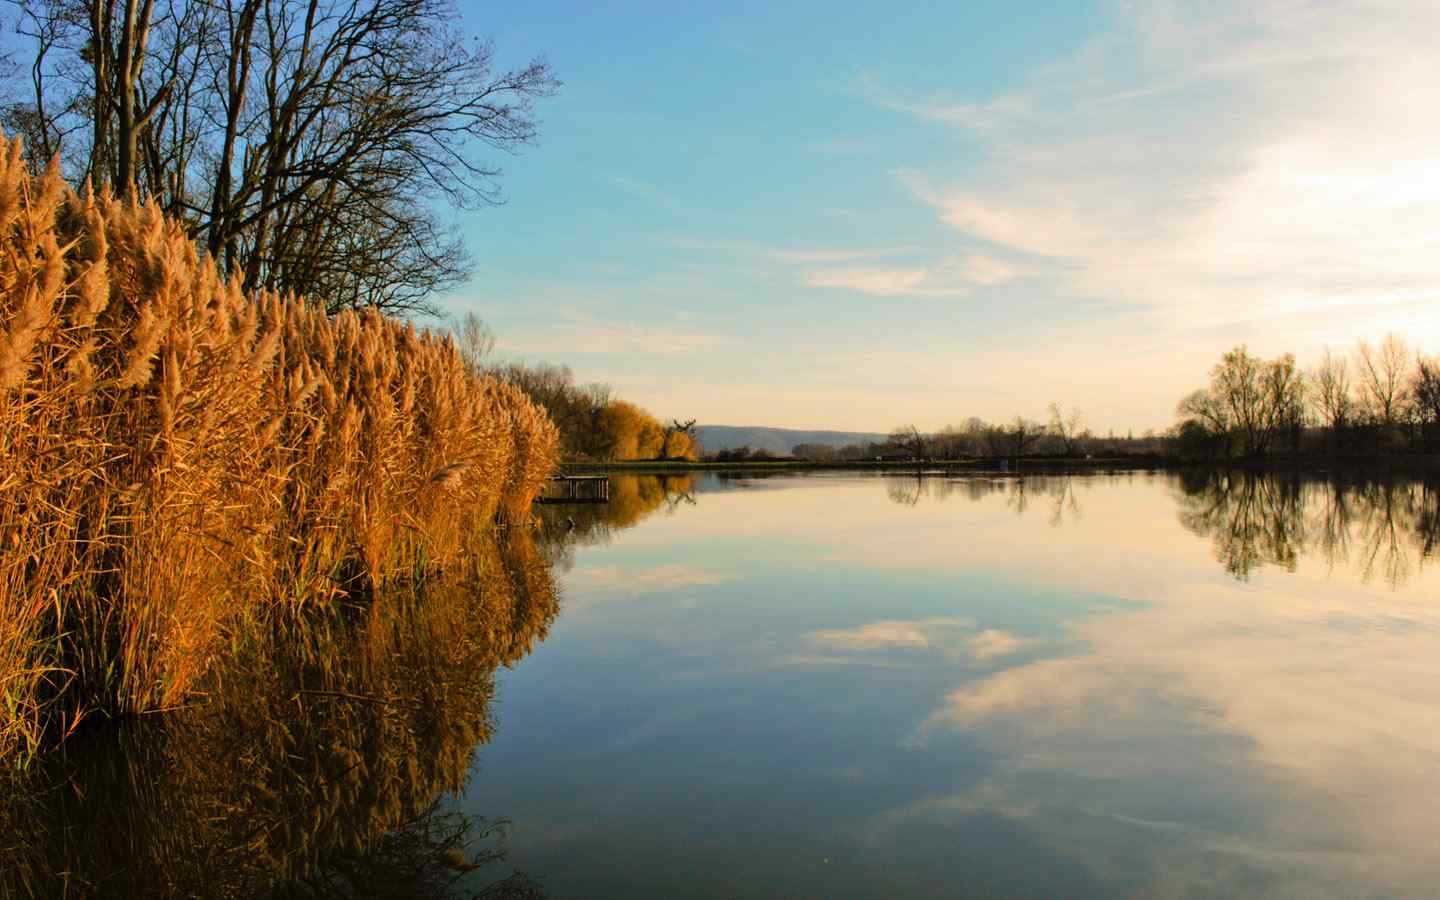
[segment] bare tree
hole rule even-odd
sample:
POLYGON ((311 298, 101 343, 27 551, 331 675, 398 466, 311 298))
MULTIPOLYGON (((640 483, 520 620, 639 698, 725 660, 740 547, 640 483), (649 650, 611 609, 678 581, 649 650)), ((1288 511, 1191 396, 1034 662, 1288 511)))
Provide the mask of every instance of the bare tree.
POLYGON ((988 455, 997 455, 991 436, 993 429, 983 420, 975 416, 971 416, 966 419, 960 431, 960 444, 968 453, 981 457, 988 455))
POLYGON ((1176 412, 1187 420, 1177 429, 1177 435, 1195 450, 1207 446, 1228 456, 1238 448, 1242 454, 1262 456, 1269 452, 1277 436, 1284 434, 1289 436, 1293 447, 1298 448, 1306 414, 1307 380, 1289 353, 1268 362, 1251 354, 1243 344, 1225 354, 1212 370, 1210 387, 1192 393, 1181 401, 1176 412))
POLYGON ((1017 416, 1004 432, 1011 455, 1018 457, 1026 454, 1029 448, 1033 446, 1045 433, 1045 427, 1037 422, 1017 416))
POLYGON ((454 29, 459 17, 453 0, 11 0, 19 9, 32 60, 31 97, 11 103, 5 119, 24 124, 48 152, 59 151, 72 176, 153 195, 171 215, 181 218, 227 272, 244 275, 249 284, 314 297, 331 309, 370 305, 393 311, 425 309, 428 297, 465 277, 468 261, 456 233, 436 219, 435 202, 462 209, 502 202, 499 167, 479 155, 487 150, 508 154, 533 141, 539 129, 532 103, 559 86, 543 58, 513 70, 498 70, 491 43, 466 39, 454 29))
POLYGON ((1051 418, 1050 423, 1050 430, 1062 443, 1064 453, 1068 456, 1075 455, 1081 430, 1082 412, 1078 409, 1072 408, 1068 415, 1064 414, 1062 407, 1058 402, 1051 402, 1050 407, 1051 418))
POLYGON ((1263 401, 1262 423, 1266 433, 1261 452, 1269 448, 1276 435, 1288 435, 1292 451, 1300 450, 1300 436, 1305 424, 1309 387, 1303 371, 1297 368, 1293 355, 1287 353, 1265 364, 1262 371, 1263 401))
MULTIPOLYGON (((86 127, 87 115, 68 115, 73 98, 50 98, 50 72, 56 55, 63 52, 61 45, 69 29, 69 20, 84 13, 80 6, 67 10, 65 16, 53 14, 49 4, 17 3, 17 15, 14 27, 16 35, 33 49, 27 70, 28 82, 20 93, 5 96, 0 123, 11 135, 23 138, 27 160, 32 170, 37 170, 58 154, 61 142, 68 132, 86 127)), ((8 82, 11 78, 13 63, 7 54, 4 76, 8 82)))
POLYGON ((496 333, 479 315, 471 311, 464 316, 458 329, 457 337, 460 353, 467 367, 476 374, 482 373, 489 367, 497 341, 496 333))
POLYGON ((1315 388, 1314 397, 1321 422, 1336 434, 1352 422, 1355 412, 1355 404, 1347 361, 1344 356, 1335 354, 1327 347, 1322 360, 1314 370, 1311 379, 1315 388))
POLYGON ((904 451, 914 460, 925 460, 928 455, 928 441, 926 436, 920 432, 916 426, 912 424, 898 426, 893 429, 890 435, 890 442, 904 451))
POLYGON ((972 453, 972 446, 969 437, 961 430, 952 425, 946 425, 938 432, 932 435, 930 440, 931 454, 934 458, 951 460, 961 458, 972 453))
POLYGON ((1240 434, 1244 454, 1262 455, 1265 449, 1266 395, 1261 382, 1263 363, 1259 358, 1250 354, 1243 344, 1224 355, 1221 362, 1212 370, 1211 391, 1220 404, 1226 408, 1231 425, 1240 434))
POLYGON ((1227 434, 1233 425, 1229 407, 1213 394, 1210 390, 1199 389, 1192 392, 1180 401, 1177 407, 1177 414, 1194 420, 1214 434, 1227 434))
POLYGON ((1411 387, 1411 392, 1422 431, 1427 432, 1426 439, 1432 441, 1437 433, 1440 433, 1440 358, 1419 356, 1411 387))
POLYGON ((1356 354, 1360 390, 1369 415, 1375 423, 1389 429, 1399 422, 1404 402, 1405 376, 1409 366, 1410 354, 1408 346, 1402 336, 1392 333, 1387 335, 1377 349, 1363 339, 1358 343, 1356 354))
POLYGON ((1232 437, 1232 425, 1229 409, 1209 389, 1199 389, 1188 394, 1177 406, 1177 415, 1185 420, 1177 427, 1177 434, 1185 453, 1227 457, 1233 454, 1232 437))

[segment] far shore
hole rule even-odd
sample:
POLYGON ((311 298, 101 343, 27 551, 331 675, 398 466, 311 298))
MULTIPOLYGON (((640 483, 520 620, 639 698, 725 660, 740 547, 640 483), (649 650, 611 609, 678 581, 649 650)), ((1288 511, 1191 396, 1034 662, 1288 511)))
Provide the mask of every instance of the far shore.
POLYGON ((870 460, 824 461, 789 459, 730 461, 678 460, 636 460, 601 462, 565 462, 561 467, 562 474, 609 473, 640 474, 668 474, 701 471, 751 473, 834 471, 870 471, 903 474, 952 474, 1093 473, 1121 471, 1206 469, 1239 469, 1259 471, 1298 471, 1310 473, 1374 471, 1429 472, 1440 470, 1440 453, 1414 453, 1373 456, 1312 455, 1214 461, 1200 461, 1156 455, 1090 457, 1058 457, 980 458, 957 460, 870 460))

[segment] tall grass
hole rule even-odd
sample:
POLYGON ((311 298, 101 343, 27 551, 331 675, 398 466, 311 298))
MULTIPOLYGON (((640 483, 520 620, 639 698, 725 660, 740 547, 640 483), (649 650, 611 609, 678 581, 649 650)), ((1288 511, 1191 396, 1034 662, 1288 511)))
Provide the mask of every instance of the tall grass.
POLYGON ((464 536, 500 515, 521 516, 556 462, 558 438, 545 413, 514 388, 469 374, 451 340, 371 313, 328 316, 298 298, 242 291, 151 203, 76 192, 63 183, 54 164, 43 177, 27 174, 19 143, 0 142, 0 757, 25 760, 91 713, 134 714, 184 703, 236 622, 279 608, 300 609, 426 566, 442 566, 462 552, 464 536))

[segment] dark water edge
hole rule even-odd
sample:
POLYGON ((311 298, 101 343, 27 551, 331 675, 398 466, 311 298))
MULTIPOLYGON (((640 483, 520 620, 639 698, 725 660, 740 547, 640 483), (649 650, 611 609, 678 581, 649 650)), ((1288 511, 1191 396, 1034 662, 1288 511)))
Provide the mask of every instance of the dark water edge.
POLYGON ((1300 473, 1314 475, 1349 473, 1377 475, 1440 473, 1440 454, 1419 452, 1370 455, 1344 455, 1322 454, 1222 460, 1199 460, 1169 455, 1127 455, 1086 458, 1031 456, 1015 458, 982 458, 958 460, 901 461, 895 460, 817 461, 784 459, 732 462, 677 460, 642 460, 607 462, 565 462, 561 469, 570 474, 598 473, 649 475, 719 472, 743 473, 752 475, 822 472, 860 472, 910 474, 918 472, 948 475, 1040 472, 1045 473, 1094 474, 1133 471, 1244 471, 1260 473, 1300 473))

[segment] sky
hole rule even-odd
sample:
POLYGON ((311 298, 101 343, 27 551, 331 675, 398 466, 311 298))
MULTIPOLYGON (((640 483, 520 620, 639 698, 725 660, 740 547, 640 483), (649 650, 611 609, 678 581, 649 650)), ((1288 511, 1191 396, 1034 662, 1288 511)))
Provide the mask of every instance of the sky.
POLYGON ((1094 431, 1162 429, 1223 352, 1242 342, 1266 358, 1288 351, 1309 365, 1324 351, 1397 332, 1429 352, 1440 351, 1440 61, 1440 5, 1430 0, 1209 0, 1205 2, 891 3, 523 4, 466 13, 465 28, 493 39, 503 64, 544 53, 565 86, 539 106, 541 141, 503 163, 507 204, 456 219, 477 262, 473 279, 441 301, 447 314, 478 313, 496 330, 502 357, 569 364, 580 382, 603 381, 657 415, 717 424, 883 431, 905 422, 930 430, 969 419, 1047 418, 1051 401, 1081 410, 1094 431))

